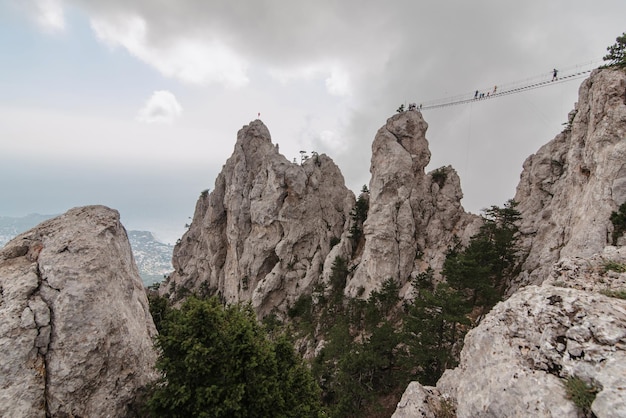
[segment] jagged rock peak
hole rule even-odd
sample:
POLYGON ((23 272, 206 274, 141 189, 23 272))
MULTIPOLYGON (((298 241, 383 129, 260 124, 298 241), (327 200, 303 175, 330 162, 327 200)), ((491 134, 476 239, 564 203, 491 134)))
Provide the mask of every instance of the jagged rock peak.
POLYGON ((201 194, 191 226, 174 250, 173 264, 176 272, 161 287, 161 293, 177 299, 189 291, 220 295, 227 303, 250 299, 260 315, 273 311, 283 313, 300 296, 311 292, 315 285, 328 282, 336 256, 349 263, 350 274, 345 291, 348 296, 365 297, 391 277, 408 290, 410 279, 430 267, 439 272, 449 247, 459 241, 465 244, 481 223, 478 217, 465 213, 460 203, 462 196, 458 175, 452 167, 443 167, 426 174, 424 169, 431 159, 425 134, 427 125, 418 111, 409 111, 392 116, 378 132, 373 142, 368 213, 359 239, 354 239, 351 211, 355 205, 355 196, 345 186, 341 172, 328 156, 315 154, 301 164, 289 163, 272 144, 266 127, 257 120, 239 130, 234 151, 217 177, 213 192, 201 194))
POLYGON ((521 232, 522 244, 526 259, 522 268, 523 272, 511 286, 510 293, 527 284, 539 284, 546 277, 551 265, 564 256, 588 256, 601 251, 609 242, 613 227, 610 221, 610 214, 626 201, 626 71, 611 69, 594 70, 590 77, 583 82, 579 90, 579 101, 569 116, 569 123, 566 129, 525 161, 515 197, 522 216, 521 232))
POLYGON ((436 271, 441 269, 447 251, 457 238, 466 243, 480 223, 478 217, 466 213, 461 205, 462 193, 458 176, 452 167, 443 167, 427 174, 423 170, 429 162, 431 155, 425 135, 428 126, 419 111, 405 111, 390 117, 386 124, 378 130, 372 145, 370 192, 370 208, 363 228, 365 243, 354 276, 350 279, 346 291, 351 296, 366 296, 386 280, 393 279, 404 287, 414 276, 430 267, 436 271))
MULTIPOLYGON (((202 195, 198 201, 191 226, 175 248, 173 257, 174 273, 161 288, 161 292, 177 299, 186 289, 209 294, 218 294, 227 302, 251 300, 258 313, 262 315, 275 309, 280 313, 301 294, 307 292, 320 280, 325 260, 331 248, 345 233, 350 211, 355 201, 354 195, 346 187, 340 170, 328 156, 315 154, 301 164, 291 163, 272 144, 269 132, 261 121, 255 120, 238 132, 234 151, 217 177, 213 191, 202 195)), ((343 248, 350 245, 346 240, 339 246, 343 248)))
POLYGON ((257 119, 244 126, 238 133, 233 155, 241 155, 246 157, 248 164, 253 164, 262 160, 264 155, 268 153, 273 153, 278 154, 278 148, 272 144, 271 136, 269 130, 262 121, 257 119))
POLYGON ((156 333, 149 311, 147 298, 132 255, 126 232, 120 222, 118 212, 100 205, 72 209, 63 215, 45 222, 9 242, 0 252, 0 397, 0 417, 86 416, 93 417, 122 417, 131 415, 130 407, 139 389, 157 378, 153 367, 156 360, 152 339, 156 333))
POLYGON ((385 150, 379 150, 378 146, 389 146, 394 143, 385 140, 387 134, 406 152, 406 156, 410 157, 413 164, 412 171, 416 172, 425 168, 430 161, 431 155, 425 135, 428 127, 420 112, 416 111, 409 111, 399 113, 388 119, 384 127, 379 130, 376 137, 381 139, 371 147, 373 154, 371 172, 377 172, 375 156, 382 156, 389 153, 399 156, 403 153, 400 149, 388 148, 385 150))

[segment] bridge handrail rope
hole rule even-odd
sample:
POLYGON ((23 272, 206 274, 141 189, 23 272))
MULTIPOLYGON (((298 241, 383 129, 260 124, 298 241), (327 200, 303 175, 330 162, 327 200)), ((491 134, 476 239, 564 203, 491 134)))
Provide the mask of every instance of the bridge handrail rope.
POLYGON ((445 98, 428 101, 422 103, 419 110, 426 110, 446 107, 482 101, 536 89, 574 80, 584 77, 590 73, 603 62, 599 59, 580 64, 563 68, 558 70, 559 76, 553 78, 553 71, 513 82, 497 85, 494 92, 494 87, 445 98), (487 92, 475 98, 476 92, 487 92))

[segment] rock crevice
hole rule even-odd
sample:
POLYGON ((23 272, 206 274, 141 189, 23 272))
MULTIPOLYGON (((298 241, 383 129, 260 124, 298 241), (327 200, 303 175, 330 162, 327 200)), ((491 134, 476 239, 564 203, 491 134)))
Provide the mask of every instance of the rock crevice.
POLYGON ((0 306, 0 380, 0 416, 27 416, 31 417, 64 416, 126 417, 138 390, 156 378, 154 366, 157 357, 151 341, 156 332, 149 312, 147 298, 133 258, 125 231, 119 222, 119 213, 101 206, 72 209, 62 216, 47 221, 10 241, 0 253, 0 286, 4 289, 3 302, 0 306))

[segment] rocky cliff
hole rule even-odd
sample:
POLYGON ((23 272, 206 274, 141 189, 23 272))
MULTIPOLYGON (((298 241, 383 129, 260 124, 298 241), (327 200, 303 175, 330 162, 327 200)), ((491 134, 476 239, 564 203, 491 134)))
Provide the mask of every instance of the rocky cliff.
MULTIPOLYGON (((289 163, 273 145, 267 128, 257 119, 238 132, 235 149, 217 179, 213 192, 200 195, 191 227, 174 250, 174 273, 160 290, 175 300, 191 291, 220 295, 225 302, 250 300, 261 316, 271 312, 284 313, 300 296, 329 281, 335 257, 342 257, 349 266, 344 295, 364 298, 390 278, 401 286, 401 297, 410 297, 408 282, 418 274, 432 267, 437 281, 449 247, 465 243, 481 227, 480 217, 463 212, 459 177, 451 166, 425 172, 430 156, 426 135, 427 125, 418 111, 394 114, 377 133, 373 141, 367 214, 360 234, 355 235, 355 197, 345 186, 340 172, 327 155, 317 155, 301 164, 289 163)), ((599 284, 589 288, 538 286, 549 277, 553 264, 568 257, 589 257, 604 250, 613 228, 609 217, 626 198, 626 76, 623 71, 597 70, 580 87, 580 98, 565 130, 526 161, 515 197, 521 214, 519 255, 523 261, 518 275, 508 286, 510 299, 498 305, 479 327, 468 335, 460 367, 446 375, 437 388, 423 388, 416 383, 408 389, 421 399, 441 406, 440 392, 458 406, 459 416, 490 416, 523 415, 577 414, 561 385, 562 378, 575 374, 602 387, 594 406, 596 413, 607 417, 611 408, 621 411, 619 391, 623 390, 622 381, 613 377, 622 355, 624 319, 621 300, 597 293, 599 284)), ((411 406, 411 394, 402 402, 411 406)), ((606 284, 615 278, 602 276, 606 284)))
POLYGON ((544 417, 579 417, 580 412, 567 394, 564 383, 566 378, 576 377, 588 383, 598 391, 590 410, 599 418, 626 417, 626 300, 614 297, 614 292, 626 289, 626 274, 605 270, 606 261, 624 264, 626 260, 626 248, 609 247, 602 253, 590 258, 568 258, 555 265, 548 279, 540 286, 530 285, 517 292, 507 300, 497 305, 478 326, 467 334, 459 367, 446 371, 435 387, 424 387, 414 381, 406 391, 393 416, 397 418, 418 416, 435 417, 444 404, 455 409, 457 417, 519 417, 523 416, 544 417))
POLYGON ((394 414, 396 418, 412 416, 436 417, 443 410, 455 409, 458 417, 551 416, 582 416, 567 394, 563 384, 567 377, 577 377, 594 386, 598 392, 590 410, 598 417, 626 417, 626 371, 623 367, 626 353, 626 302, 621 298, 626 287, 626 274, 609 270, 610 265, 623 266, 626 261, 624 248, 605 247, 610 242, 613 226, 609 217, 626 199, 626 72, 606 69, 596 71, 581 85, 577 107, 570 114, 569 126, 559 135, 526 160, 515 198, 522 216, 520 253, 524 258, 521 274, 509 286, 509 299, 497 305, 480 324, 466 335, 460 364, 456 369, 446 371, 435 387, 424 387, 415 381, 408 387, 394 414))
POLYGON ((447 250, 455 245, 455 239, 465 244, 480 226, 480 220, 477 216, 465 213, 460 203, 463 196, 458 175, 452 167, 443 167, 426 174, 424 170, 430 160, 430 153, 425 135, 428 126, 419 111, 408 111, 393 116, 378 130, 372 145, 370 193, 370 208, 363 228, 365 241, 362 255, 355 262, 357 268, 347 287, 347 293, 352 296, 367 295, 385 280, 391 278, 403 286, 417 275, 430 267, 437 272, 441 269, 447 250))
POLYGON ((522 267, 522 274, 510 285, 509 294, 527 284, 540 284, 547 276, 553 263, 565 256, 590 256, 601 251, 609 243, 612 230, 610 214, 626 201, 626 75, 623 71, 606 69, 596 71, 582 83, 579 92, 579 101, 569 116, 569 126, 525 161, 515 197, 522 216, 521 232, 522 244, 526 259, 522 267))
POLYGON ((357 240, 350 231, 355 222, 351 215, 356 199, 346 186, 338 168, 327 155, 315 155, 301 164, 289 163, 272 143, 268 130, 260 120, 254 121, 239 131, 234 151, 218 177, 213 191, 203 193, 198 201, 191 227, 175 248, 173 260, 175 272, 160 290, 175 299, 191 291, 217 293, 227 302, 250 300, 261 316, 273 310, 283 311, 301 295, 309 293, 317 283, 328 282, 336 256, 344 258, 352 269, 345 290, 348 296, 365 297, 389 278, 405 286, 412 277, 430 267, 437 271, 442 267, 446 251, 457 241, 466 242, 481 224, 478 217, 465 213, 460 203, 462 195, 458 176, 452 167, 443 167, 427 175, 424 170, 431 157, 425 134, 427 125, 418 111, 409 111, 392 116, 376 135, 372 147, 369 211, 363 227, 363 238, 357 240))
MULTIPOLYGON (((354 195, 345 187, 343 176, 330 158, 325 155, 316 155, 301 164, 290 163, 272 143, 268 129, 259 119, 245 126, 238 133, 234 151, 217 178, 213 192, 203 192, 197 203, 191 226, 174 249, 173 263, 175 270, 161 291, 176 295, 184 294, 186 289, 219 294, 226 302, 249 300, 261 315, 280 307, 284 308, 303 293, 309 292, 320 279, 325 260, 331 248, 347 231, 349 215, 355 201, 354 195)), ((350 252, 349 243, 344 239, 341 252, 350 252)))
POLYGON ((156 332, 149 312, 147 298, 133 258, 127 236, 116 211, 100 206, 74 208, 61 216, 45 222, 10 241, 0 252, 0 378, 0 417, 44 417, 49 416, 82 417, 127 417, 138 390, 155 379, 154 363, 157 357, 151 342, 156 332))

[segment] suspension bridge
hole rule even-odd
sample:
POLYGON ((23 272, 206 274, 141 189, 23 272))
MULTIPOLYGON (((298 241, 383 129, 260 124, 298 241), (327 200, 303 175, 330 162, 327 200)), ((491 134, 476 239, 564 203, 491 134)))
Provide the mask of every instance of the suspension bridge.
POLYGON ((488 89, 477 90, 466 93, 425 102, 419 105, 419 110, 428 110, 479 102, 528 91, 535 89, 551 86, 571 81, 585 77, 604 62, 599 59, 576 65, 557 69, 557 76, 554 75, 554 70, 521 80, 493 86, 488 89))

